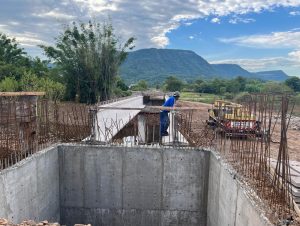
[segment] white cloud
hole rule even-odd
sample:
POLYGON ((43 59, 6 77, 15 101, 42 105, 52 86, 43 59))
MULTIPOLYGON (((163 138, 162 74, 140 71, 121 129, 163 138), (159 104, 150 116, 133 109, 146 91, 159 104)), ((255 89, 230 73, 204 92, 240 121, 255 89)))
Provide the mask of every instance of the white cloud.
POLYGON ((62 12, 61 12, 57 9, 47 12, 41 13, 34 13, 31 15, 38 17, 44 18, 46 17, 58 19, 65 20, 71 20, 75 18, 75 16, 66 14, 62 12))
POLYGON ((193 40, 195 38, 192 34, 190 37, 189 35, 189 39, 193 40))
POLYGON ((117 11, 118 9, 118 1, 104 0, 74 0, 74 2, 86 8, 92 13, 98 12, 97 13, 105 11, 117 11))
MULTIPOLYGON (((131 30, 131 34, 135 35, 138 39, 137 48, 154 46, 165 47, 170 42, 166 34, 179 27, 182 23, 188 23, 193 20, 210 16, 215 16, 215 18, 228 15, 232 13, 236 15, 245 14, 251 12, 259 12, 263 10, 270 10, 275 7, 300 6, 300 0, 255 0, 251 1, 247 0, 216 0, 212 1, 200 0, 188 0, 187 4, 179 0, 158 1, 146 0, 141 1, 123 0, 68 0, 74 2, 81 12, 88 10, 88 14, 97 18, 102 17, 99 12, 109 14, 117 30, 122 34, 124 30, 131 30)), ((214 21, 219 23, 216 18, 214 21)))
POLYGON ((184 23, 186 26, 191 26, 192 24, 192 22, 188 22, 184 23))
POLYGON ((300 11, 291 11, 289 14, 292 16, 299 16, 300 15, 300 11))
POLYGON ((243 23, 247 23, 245 24, 255 22, 256 20, 252 18, 243 18, 235 16, 236 17, 231 18, 229 21, 229 23, 234 24, 243 23))
MULTIPOLYGON (((195 20, 201 18, 218 18, 213 20, 219 23, 221 17, 233 14, 239 16, 249 13, 258 12, 265 10, 271 10, 277 7, 293 7, 300 6, 300 0, 209 0, 188 0, 184 2, 181 0, 169 0, 163 1, 143 0, 139 1, 125 0, 53 0, 47 1, 25 0, 9 0, 0 9, 0 18, 1 24, 9 26, 4 29, 12 36, 22 37, 22 33, 27 32, 31 32, 37 34, 36 40, 42 40, 46 42, 54 42, 54 37, 56 37, 62 29, 61 22, 69 23, 71 20, 86 21, 93 18, 101 22, 110 17, 118 36, 122 36, 124 40, 134 35, 137 39, 136 48, 155 47, 166 47, 170 42, 168 37, 168 33, 182 25, 188 26, 195 20), (10 25, 9 21, 16 22, 14 26, 10 25)), ((249 18, 247 22, 252 22, 249 18)))
POLYGON ((300 64, 300 50, 296 50, 294 51, 293 51, 288 54, 291 59, 295 59, 294 60, 299 62, 300 64))
POLYGON ((296 76, 300 76, 300 51, 293 51, 288 54, 288 56, 280 57, 269 57, 265 58, 247 59, 248 58, 240 59, 231 59, 212 61, 209 63, 218 64, 237 64, 249 71, 256 72, 256 71, 273 70, 283 70, 289 74, 289 75, 296 76))
POLYGON ((274 32, 270 34, 244 36, 229 38, 219 38, 219 41, 226 43, 230 43, 242 46, 257 48, 299 48, 300 46, 300 31, 288 31, 284 32, 274 32))
POLYGON ((218 18, 214 18, 210 20, 212 21, 210 22, 220 24, 220 19, 218 18))
POLYGON ((277 67, 280 68, 284 66, 300 66, 299 63, 296 62, 288 58, 282 57, 272 57, 268 58, 250 59, 231 59, 215 61, 211 61, 210 63, 217 64, 237 64, 249 71, 256 71, 263 70, 267 68, 277 67))
POLYGON ((151 39, 152 43, 156 44, 156 46, 162 48, 168 45, 169 43, 169 39, 166 37, 162 35, 163 36, 156 36, 152 38, 151 39))
POLYGON ((38 37, 39 36, 33 33, 27 32, 26 33, 18 34, 16 36, 16 41, 20 43, 22 47, 33 47, 39 45, 48 45, 50 44, 42 40, 38 37))

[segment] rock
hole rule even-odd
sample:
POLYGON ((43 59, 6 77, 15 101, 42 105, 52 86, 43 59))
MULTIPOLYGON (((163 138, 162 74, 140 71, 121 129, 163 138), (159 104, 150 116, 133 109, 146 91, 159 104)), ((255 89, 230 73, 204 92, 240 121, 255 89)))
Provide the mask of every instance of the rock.
POLYGON ((0 225, 7 225, 9 223, 8 220, 4 219, 5 218, 0 218, 0 225))

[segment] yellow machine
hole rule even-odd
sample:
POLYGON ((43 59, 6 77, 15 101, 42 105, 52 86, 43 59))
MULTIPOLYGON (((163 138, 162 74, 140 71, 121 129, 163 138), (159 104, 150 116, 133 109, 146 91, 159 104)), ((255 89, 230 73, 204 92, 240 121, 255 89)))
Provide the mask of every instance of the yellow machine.
POLYGON ((256 119, 255 115, 250 112, 247 108, 242 105, 222 100, 216 100, 212 106, 212 108, 208 110, 209 115, 209 119, 207 123, 214 128, 218 128, 226 133, 226 135, 233 136, 242 136, 250 134, 259 134, 259 127, 260 123, 256 119))

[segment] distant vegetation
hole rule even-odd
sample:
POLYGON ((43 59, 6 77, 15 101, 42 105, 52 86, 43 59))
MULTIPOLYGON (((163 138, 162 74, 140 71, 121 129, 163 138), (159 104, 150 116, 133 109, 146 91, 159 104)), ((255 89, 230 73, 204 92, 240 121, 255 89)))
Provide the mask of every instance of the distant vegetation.
MULTIPOLYGON (((283 82, 269 81, 261 81, 263 80, 245 78, 240 76, 236 78, 232 79, 212 79, 210 80, 198 79, 192 82, 185 82, 181 80, 175 76, 169 76, 160 87, 152 86, 152 88, 159 88, 167 92, 180 91, 182 92, 181 99, 184 100, 201 102, 208 103, 212 103, 216 99, 224 99, 237 101, 242 98, 246 95, 252 93, 287 93, 292 94, 297 105, 300 105, 300 78, 296 77, 290 77, 283 82)), ((144 90, 149 85, 143 80, 134 85, 134 90, 144 90), (141 83, 146 85, 143 88, 138 89, 141 83)))

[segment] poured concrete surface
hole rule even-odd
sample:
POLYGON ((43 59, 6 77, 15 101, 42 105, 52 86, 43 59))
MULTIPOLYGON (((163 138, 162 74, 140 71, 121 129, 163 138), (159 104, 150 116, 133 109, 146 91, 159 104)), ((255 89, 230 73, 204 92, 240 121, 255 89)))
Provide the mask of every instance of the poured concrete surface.
POLYGON ((103 105, 100 107, 107 107, 107 109, 100 109, 97 113, 97 125, 95 137, 96 141, 109 142, 124 126, 138 114, 142 110, 122 110, 122 108, 144 108, 145 106, 143 103, 143 96, 134 96, 129 98, 115 102, 103 105), (116 107, 121 109, 110 109, 110 107, 116 107))
POLYGON ((46 219, 53 222, 60 221, 59 177, 59 165, 57 147, 53 147, 35 154, 32 156, 5 170, 0 171, 0 218, 3 217, 14 223, 19 223, 26 219, 31 219, 37 221, 45 220, 46 219))
POLYGON ((207 220, 207 226, 271 226, 272 224, 266 219, 263 216, 256 207, 251 199, 247 194, 245 189, 237 179, 234 171, 230 171, 228 165, 224 164, 218 156, 213 152, 211 152, 210 160, 209 179, 208 193, 207 220))
POLYGON ((106 148, 79 146, 59 146, 61 167, 60 171, 61 181, 61 212, 62 224, 72 225, 76 223, 90 223, 94 225, 154 225, 175 225, 206 226, 206 217, 209 152, 190 150, 181 150, 137 148, 106 148))
POLYGON ((111 147, 80 145, 62 145, 39 152, 8 169, 0 171, 0 216, 17 223, 25 219, 58 221, 69 226, 79 223, 96 225, 123 226, 155 226, 159 225, 202 226, 257 226, 270 225, 263 217, 246 193, 244 189, 225 164, 212 152, 200 150, 182 149, 170 149, 111 147))

